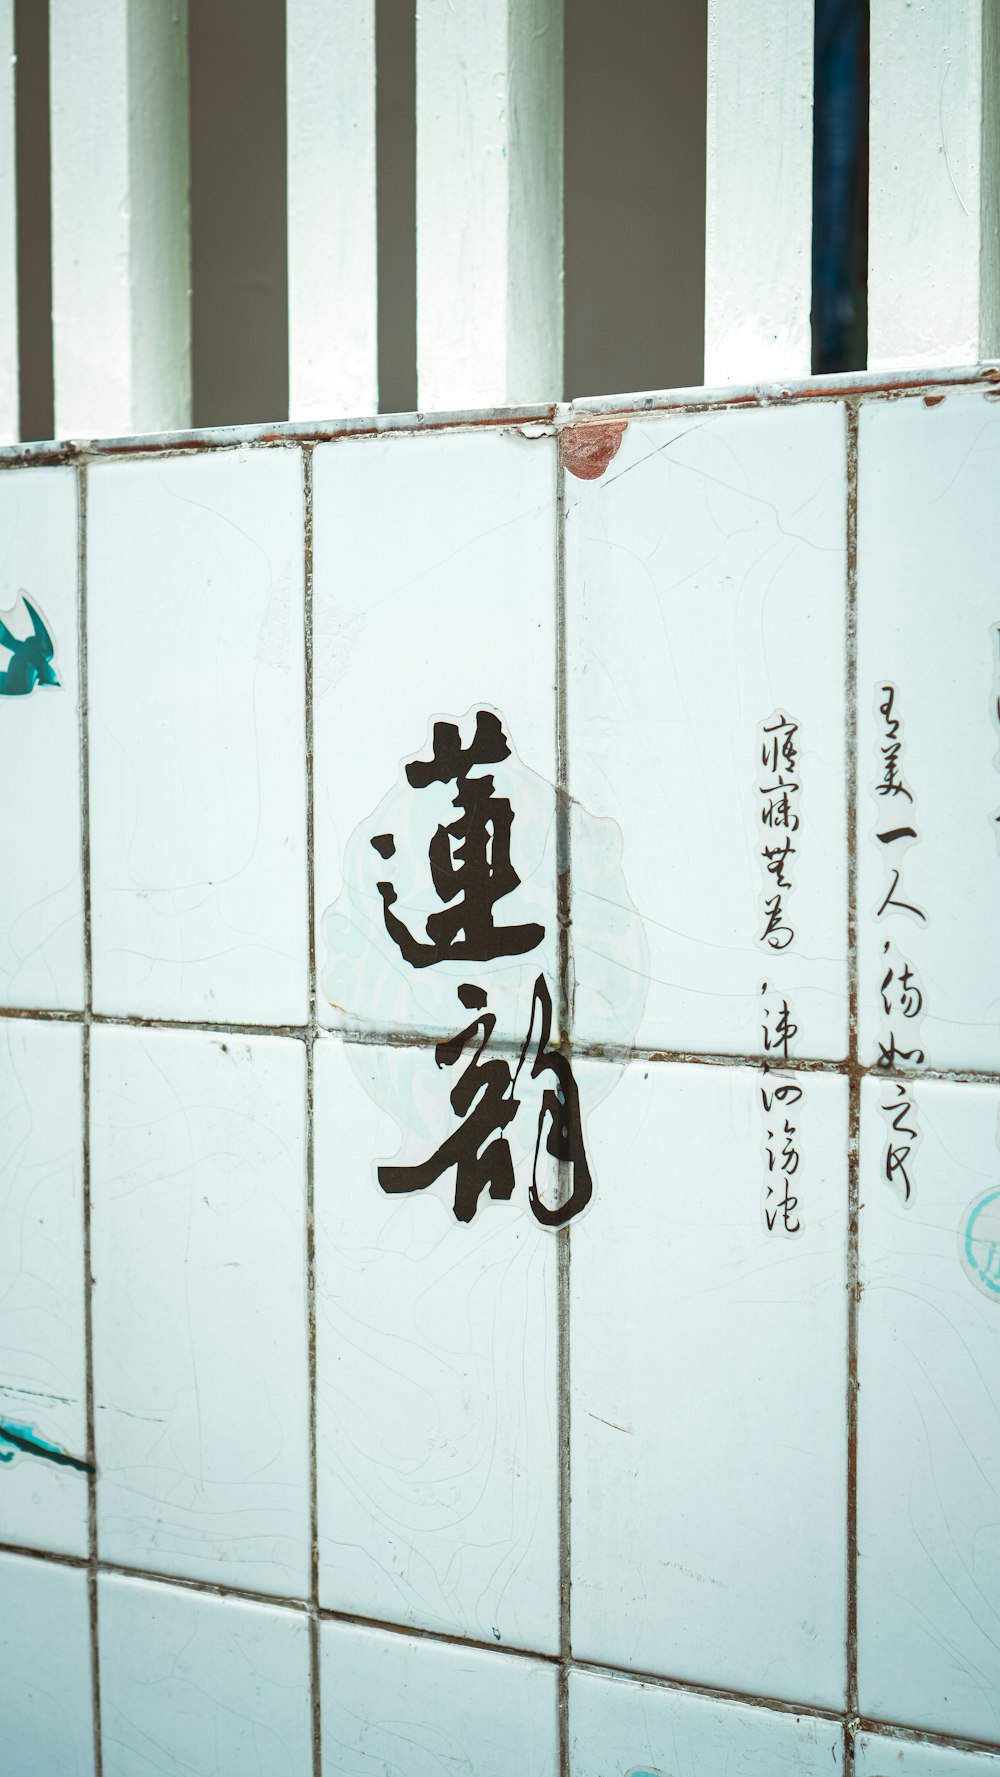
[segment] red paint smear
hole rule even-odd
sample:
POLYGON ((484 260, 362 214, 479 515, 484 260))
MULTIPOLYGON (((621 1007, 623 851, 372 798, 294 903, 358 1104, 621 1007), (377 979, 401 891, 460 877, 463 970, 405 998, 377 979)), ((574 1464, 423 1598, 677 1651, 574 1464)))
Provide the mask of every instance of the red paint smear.
POLYGON ((619 451, 628 422, 615 420, 597 424, 582 424, 564 428, 559 435, 560 454, 565 468, 578 479, 591 480, 599 478, 619 451))

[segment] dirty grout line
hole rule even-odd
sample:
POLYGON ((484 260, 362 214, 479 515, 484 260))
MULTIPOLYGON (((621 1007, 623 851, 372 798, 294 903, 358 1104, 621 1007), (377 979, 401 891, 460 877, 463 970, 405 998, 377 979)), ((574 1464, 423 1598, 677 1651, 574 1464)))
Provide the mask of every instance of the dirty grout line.
MULTIPOLYGON (((555 717, 558 983, 557 1044, 572 1064, 572 858, 571 854, 567 675, 567 620, 565 554, 565 474, 559 447, 554 450, 555 498, 555 717)), ((569 1669, 572 1656, 571 1598, 571 1528, 570 1225, 558 1229, 556 1240, 556 1333, 559 1637, 558 1698, 558 1752, 560 1777, 570 1777, 569 1669)), ((564 1159, 558 1161, 560 1202, 565 1200, 570 1190, 570 1163, 564 1159)))
MULTIPOLYGON (((1000 1068, 890 1067, 842 1058, 791 1056, 774 1063, 764 1052, 670 1050, 644 1045, 597 1043, 573 1036, 572 1049, 576 1059, 620 1065, 639 1064, 689 1065, 725 1068, 822 1073, 833 1076, 908 1081, 911 1085, 923 1082, 1000 1085, 1000 1068)), ((162 1018, 91 1011, 0 1005, 0 1019, 83 1024, 102 1027, 212 1035, 289 1038, 303 1042, 338 1042, 356 1046, 433 1050, 453 1032, 376 1028, 366 1030, 325 1027, 318 1022, 298 1024, 162 1018)), ((490 1040, 491 1053, 519 1058, 524 1039, 494 1033, 490 1040)))
MULTIPOLYGON (((810 1701, 741 1691, 694 1680, 585 1658, 572 1658, 567 1662, 568 1670, 702 1698, 745 1706, 773 1713, 798 1716, 845 1725, 845 1712, 810 1701)), ((509 1645, 330 1608, 320 1607, 316 1614, 320 1622, 335 1622, 464 1649, 474 1649, 532 1661, 558 1668, 563 1664, 561 1653, 509 1645)), ((314 1613, 308 1600, 145 1569, 98 1559, 97 1572, 220 1598, 229 1598, 308 1616, 314 1613)), ((848 1724, 856 1731, 884 1736, 903 1745, 914 1744, 1000 1754, 1000 1743, 864 1716, 848 1724)), ((1 1554, 87 1572, 91 1567, 89 1558, 0 1541, 1 1554)))
POLYGON ((315 1049, 317 1030, 317 990, 315 865, 314 707, 313 552, 313 448, 302 450, 304 536, 304 675, 308 960, 308 1020, 304 1035, 306 1056, 306 1272, 309 1408, 309 1481, 310 1561, 309 1638, 313 1777, 322 1777, 321 1699, 320 1694, 317 1409, 315 1211, 315 1049))
POLYGON ((95 1777, 102 1777, 103 1765, 101 1718, 98 1600, 98 1555, 96 1425, 94 1377, 91 1167, 91 1044, 93 993, 92 911, 91 897, 89 717, 88 646, 87 469, 85 462, 78 467, 78 592, 79 726, 81 805, 81 870, 83 913, 84 1005, 82 1016, 82 1236, 86 1433, 88 1524, 88 1590, 95 1777))
POLYGON ((985 361, 972 365, 928 368, 912 372, 865 371, 723 387, 621 392, 608 396, 579 396, 568 402, 537 405, 352 416, 320 422, 281 421, 110 438, 26 441, 0 447, 0 474, 30 465, 50 467, 259 449, 309 447, 319 443, 363 443, 380 437, 435 437, 441 433, 530 428, 530 436, 621 417, 627 420, 681 412, 694 414, 861 401, 876 403, 967 391, 995 395, 1000 384, 1000 363, 985 361))
POLYGON ((858 406, 849 403, 846 409, 847 559, 845 614, 845 733, 848 887, 849 1100, 848 1178, 846 1422, 847 1426, 846 1575, 846 1674, 845 1777, 854 1777, 856 1724, 858 1711, 857 1628, 857 1531, 859 1258, 859 1160, 861 1069, 859 1062, 858 947, 858 753, 857 604, 858 406))

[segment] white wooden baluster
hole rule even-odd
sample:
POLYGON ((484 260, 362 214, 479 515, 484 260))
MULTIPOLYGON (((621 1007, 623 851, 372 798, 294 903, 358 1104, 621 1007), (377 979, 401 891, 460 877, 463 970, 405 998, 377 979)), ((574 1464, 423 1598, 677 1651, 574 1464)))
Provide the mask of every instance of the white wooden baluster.
POLYGON ((997 0, 937 0, 919 7, 897 0, 871 0, 871 61, 868 337, 870 367, 884 369, 967 364, 1000 355, 1000 5, 997 0))
POLYGON ((562 381, 563 159, 563 0, 417 0, 417 337, 418 399, 422 410, 544 402, 560 398, 562 381))
POLYGON ((187 0, 50 0, 53 328, 56 431, 62 437, 156 432, 190 424, 190 297, 187 0))
POLYGON ((804 377, 811 369, 811 275, 814 5, 808 0, 709 0, 707 140, 705 383, 709 385, 804 377))
POLYGON ((19 438, 18 322, 15 107, 14 0, 0 0, 0 444, 19 438))
POLYGON ((294 420, 365 414, 377 410, 375 0, 287 0, 287 186, 289 335, 289 413, 294 420))

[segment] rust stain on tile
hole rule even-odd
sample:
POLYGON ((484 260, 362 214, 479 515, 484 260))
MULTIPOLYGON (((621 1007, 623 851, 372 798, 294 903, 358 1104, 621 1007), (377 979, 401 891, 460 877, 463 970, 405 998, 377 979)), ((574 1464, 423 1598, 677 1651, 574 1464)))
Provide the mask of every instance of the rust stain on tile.
POLYGON ((581 424, 564 428, 559 434, 559 444, 561 459, 565 468, 577 478, 588 480, 599 479, 619 450, 628 422, 624 420, 612 420, 598 424, 581 424))

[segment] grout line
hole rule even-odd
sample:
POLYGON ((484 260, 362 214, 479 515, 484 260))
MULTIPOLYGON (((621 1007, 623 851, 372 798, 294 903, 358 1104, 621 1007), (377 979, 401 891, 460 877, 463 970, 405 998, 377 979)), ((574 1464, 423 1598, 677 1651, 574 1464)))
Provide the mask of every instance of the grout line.
POLYGON ((310 1602, 309 1615, 309 1636, 313 1777, 322 1777, 321 1699, 320 1692, 318 1510, 316 1286, 315 1239, 315 1046, 317 1030, 317 983, 315 873, 314 698, 313 557, 313 448, 302 451, 304 519, 304 674, 308 959, 308 1021, 305 1032, 306 1068, 306 1262, 309 1413, 310 1602))
POLYGON ((616 392, 608 396, 578 396, 570 402, 527 406, 349 416, 314 422, 287 421, 179 430, 168 433, 89 439, 21 441, 0 448, 0 473, 31 465, 43 466, 187 456, 250 448, 295 448, 323 443, 364 441, 382 437, 434 437, 441 433, 530 428, 555 431, 617 417, 628 419, 679 413, 709 413, 862 401, 881 403, 942 392, 984 391, 994 395, 1000 382, 1000 364, 989 360, 973 365, 892 373, 861 371, 717 388, 691 387, 684 389, 616 392))
MULTIPOLYGON (((760 1070, 765 1066, 781 1072, 806 1072, 851 1078, 907 1081, 912 1085, 924 1082, 1000 1086, 1000 1070, 923 1066, 912 1068, 863 1063, 848 1056, 841 1059, 790 1056, 775 1063, 763 1052, 700 1052, 611 1043, 595 1043, 574 1037, 572 1047, 576 1059, 622 1065, 646 1063, 760 1070)), ((345 1030, 313 1024, 278 1024, 162 1018, 49 1008, 0 1006, 0 1020, 20 1020, 207 1035, 287 1038, 300 1041, 339 1042, 357 1046, 433 1050, 452 1033, 394 1029, 345 1030)), ((524 1045, 522 1038, 495 1033, 491 1039, 491 1052, 518 1058, 524 1045)))
MULTIPOLYGON (((908 1081, 911 1085, 924 1082, 1000 1086, 1000 1070, 923 1066, 912 1068, 863 1063, 848 1056, 840 1059, 790 1056, 775 1063, 763 1052, 702 1052, 610 1043, 595 1043, 574 1037, 572 1047, 576 1059, 623 1065, 645 1063, 759 1070, 765 1065, 781 1072, 808 1072, 836 1076, 908 1081)), ((356 1046, 425 1049, 433 1050, 452 1033, 394 1029, 345 1030, 313 1024, 278 1024, 162 1018, 47 1008, 0 1006, 0 1019, 67 1023, 102 1027, 186 1033, 195 1035, 270 1036, 301 1041, 340 1042, 356 1046)), ((491 1052, 518 1058, 524 1039, 500 1034, 491 1037, 491 1052)))
POLYGON ((875 1718, 863 1717, 857 1721, 857 1730, 869 1734, 876 1734, 897 1740, 902 1744, 926 1745, 930 1747, 979 1753, 1000 1753, 1000 1741, 986 1741, 959 1735, 950 1735, 943 1731, 910 1727, 904 1724, 882 1721, 875 1718))
POLYGON ((857 593, 858 413, 855 405, 846 407, 847 567, 845 626, 845 685, 848 894, 849 1089, 847 1290, 846 1463, 846 1674, 845 1777, 855 1777, 855 1726, 858 1711, 857 1480, 858 1448, 858 1330, 860 1292, 859 1269, 859 1156, 861 1079, 864 1071, 859 1064, 858 945, 858 770, 857 593))
POLYGON ((559 450, 553 452, 555 463, 555 726, 556 854, 557 863, 556 892, 558 994, 557 1027, 560 1048, 569 1040, 573 1011, 571 807, 569 779, 568 690, 567 660, 568 656, 565 555, 565 524, 566 520, 565 475, 559 450))
MULTIPOLYGON (((565 542, 565 475, 558 447, 555 451, 555 679, 556 835, 557 866, 556 899, 558 954, 558 1048, 572 1060, 573 980, 572 943, 572 862, 570 817, 565 542)), ((556 1317, 559 1646, 560 1651, 557 1687, 559 1777, 570 1777, 569 1669, 572 1656, 571 1596, 572 1576, 571 1545, 571 1405, 570 1296, 571 1232, 568 1224, 558 1230, 556 1240, 556 1317)), ((569 1161, 559 1159, 560 1202, 566 1198, 571 1187, 569 1161)))
POLYGON ((88 1548, 88 1592, 95 1777, 101 1777, 103 1765, 100 1694, 100 1668, 97 1579, 98 1568, 97 1477, 92 1294, 91 1189, 91 1036, 93 993, 92 909, 91 904, 87 533, 87 466, 81 463, 77 473, 78 499, 78 588, 79 724, 81 804, 81 873, 83 918, 84 1006, 82 1017, 82 1247, 85 1367, 88 1548))
MULTIPOLYGON (((844 1725, 844 1712, 814 1702, 750 1693, 607 1662, 580 1658, 567 1662, 571 1670, 692 1696, 736 1704, 779 1714, 802 1716, 844 1725)), ((333 1622, 464 1649, 474 1649, 561 1667, 562 1654, 508 1645, 324 1607, 315 1612, 321 1622, 333 1622)), ((267 1593, 99 1560, 96 1567, 100 1573, 179 1589, 311 1616, 311 1604, 305 1599, 267 1593)), ((977 1752, 1000 1753, 1000 1743, 865 1716, 851 1725, 864 1733, 881 1735, 904 1744, 917 1744, 977 1752)), ((0 1541, 0 1554, 89 1572, 89 1558, 0 1541)))

